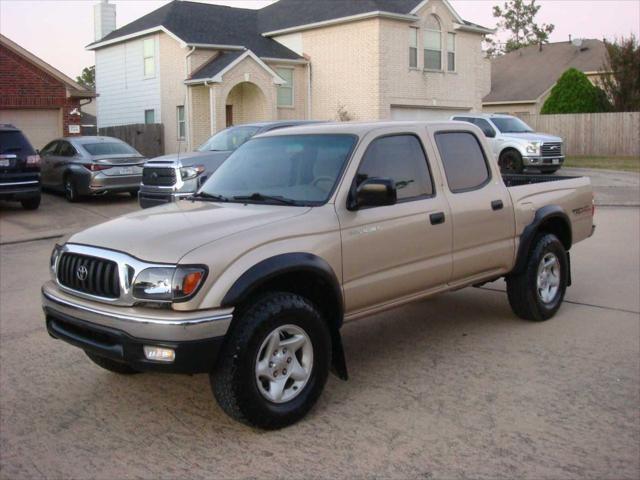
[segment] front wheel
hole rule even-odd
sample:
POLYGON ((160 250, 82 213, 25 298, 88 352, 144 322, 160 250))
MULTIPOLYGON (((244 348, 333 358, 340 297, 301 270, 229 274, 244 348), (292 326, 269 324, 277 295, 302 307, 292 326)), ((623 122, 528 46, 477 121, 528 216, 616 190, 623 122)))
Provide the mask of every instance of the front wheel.
POLYGON ((518 151, 512 150, 507 150, 500 155, 499 159, 499 163, 500 169, 502 173, 511 174, 521 174, 523 171, 523 164, 522 157, 518 151))
POLYGON ((277 429, 293 424, 305 416, 318 399, 325 385, 330 367, 331 343, 328 327, 317 308, 305 298, 295 294, 276 292, 262 297, 242 311, 234 323, 222 350, 216 367, 210 376, 212 390, 220 406, 230 417, 252 426, 265 429, 277 429))
POLYGON ((507 290, 509 302, 514 313, 524 319, 535 321, 543 321, 553 317, 560 307, 565 294, 568 280, 568 263, 566 250, 558 238, 552 234, 542 234, 535 239, 524 271, 518 274, 507 276, 507 290))

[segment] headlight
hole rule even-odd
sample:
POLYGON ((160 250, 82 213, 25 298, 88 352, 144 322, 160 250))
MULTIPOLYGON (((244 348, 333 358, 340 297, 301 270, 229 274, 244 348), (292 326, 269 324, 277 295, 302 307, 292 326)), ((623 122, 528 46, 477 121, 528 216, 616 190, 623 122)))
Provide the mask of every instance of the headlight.
POLYGON ((184 167, 180 168, 181 176, 183 180, 187 180, 192 179, 196 177, 205 171, 205 167, 202 165, 196 165, 194 166, 184 167))
POLYGON ((174 302, 184 301, 192 297, 197 291, 206 275, 206 268, 202 267, 153 267, 144 270, 137 276, 133 284, 133 296, 138 299, 149 300, 161 302, 174 302))
POLYGON ((56 275, 56 271, 58 260, 62 251, 62 247, 60 245, 56 244, 53 249, 51 254, 50 261, 50 272, 52 276, 52 277, 55 281, 56 275))
POLYGON ((527 145, 526 149, 527 153, 534 154, 539 154, 540 146, 540 142, 532 142, 527 145))

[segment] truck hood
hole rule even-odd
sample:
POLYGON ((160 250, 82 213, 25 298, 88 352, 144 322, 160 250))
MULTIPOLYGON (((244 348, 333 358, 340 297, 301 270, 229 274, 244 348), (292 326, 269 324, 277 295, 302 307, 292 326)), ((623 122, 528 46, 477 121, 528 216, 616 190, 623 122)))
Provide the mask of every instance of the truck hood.
POLYGON ((177 165, 178 163, 182 166, 191 166, 204 163, 208 163, 212 161, 216 161, 220 163, 231 155, 232 151, 203 151, 205 152, 196 151, 192 152, 177 154, 170 154, 154 158, 148 162, 151 163, 164 163, 177 165))
POLYGON ((183 200, 171 204, 135 212, 87 229, 70 237, 68 242, 120 251, 149 262, 176 263, 188 252, 205 244, 222 239, 227 236, 306 213, 311 208, 302 207, 232 203, 215 203, 183 200))
POLYGON ((503 138, 510 138, 523 140, 530 141, 555 142, 562 142, 562 139, 559 137, 543 133, 532 132, 530 133, 508 133, 502 134, 503 138))

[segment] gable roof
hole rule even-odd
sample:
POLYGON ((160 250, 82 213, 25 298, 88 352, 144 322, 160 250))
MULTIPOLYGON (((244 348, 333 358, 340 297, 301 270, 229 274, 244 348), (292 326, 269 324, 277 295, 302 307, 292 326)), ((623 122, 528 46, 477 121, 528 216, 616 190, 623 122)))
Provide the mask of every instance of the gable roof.
POLYGON ((549 43, 543 46, 541 52, 538 45, 529 46, 494 58, 491 64, 491 92, 483 99, 483 103, 504 102, 517 102, 534 103, 542 95, 555 85, 559 77, 568 69, 572 67, 584 72, 600 72, 607 58, 606 47, 602 41, 593 39, 582 40, 582 47, 577 47, 570 42, 549 43))
POLYGON ((262 68, 272 76, 274 83, 280 85, 286 83, 281 77, 250 50, 244 50, 242 51, 226 51, 222 52, 208 62, 203 65, 192 74, 190 79, 185 81, 186 84, 198 84, 206 81, 216 83, 222 82, 224 74, 247 57, 251 58, 262 68))
MULTIPOLYGON (((268 37, 281 30, 309 28, 325 22, 336 22, 354 17, 381 15, 408 21, 419 19, 413 14, 430 0, 280 0, 259 10, 239 8, 184 0, 174 0, 160 8, 112 32, 103 38, 88 45, 87 49, 91 50, 143 34, 160 31, 170 34, 186 45, 208 45, 242 47, 252 50, 259 58, 302 59, 299 55, 268 37)), ((447 0, 442 0, 459 24, 459 28, 480 33, 493 33, 490 29, 462 20, 447 0)))
POLYGON ((79 98, 92 98, 98 96, 95 92, 90 90, 76 82, 66 75, 8 38, 0 33, 0 44, 13 51, 40 69, 44 71, 66 86, 69 96, 79 98))
POLYGON ((195 2, 174 0, 154 11, 112 32, 100 40, 88 45, 88 49, 94 49, 102 44, 115 43, 118 39, 142 32, 159 31, 168 31, 187 45, 193 44, 244 47, 251 50, 260 57, 291 59, 301 59, 299 55, 273 40, 259 35, 257 27, 258 11, 254 10, 195 2))

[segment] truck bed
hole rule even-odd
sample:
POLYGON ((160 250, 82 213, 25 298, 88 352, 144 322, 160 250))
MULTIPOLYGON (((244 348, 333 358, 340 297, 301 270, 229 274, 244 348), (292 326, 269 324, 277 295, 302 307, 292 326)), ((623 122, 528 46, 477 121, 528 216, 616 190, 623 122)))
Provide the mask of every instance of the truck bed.
POLYGON ((575 176, 538 175, 510 174, 502 174, 503 181, 507 187, 512 187, 535 184, 580 178, 575 176))

